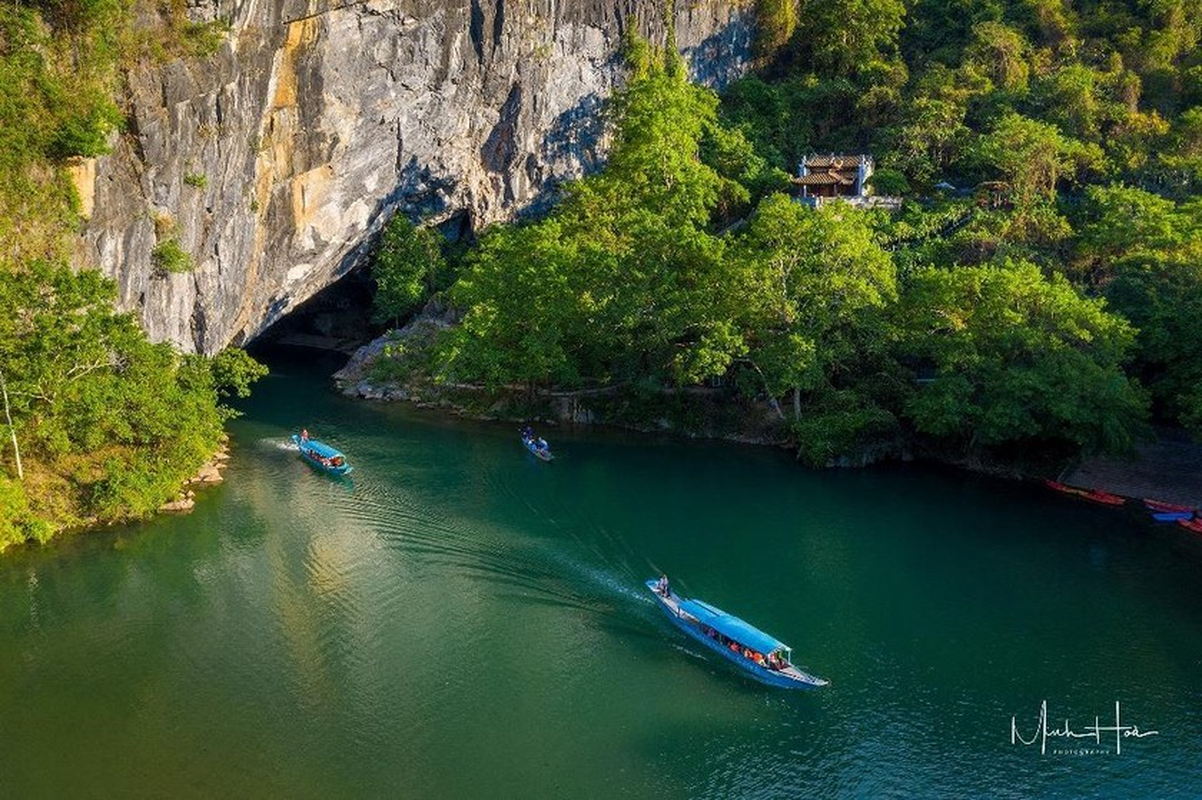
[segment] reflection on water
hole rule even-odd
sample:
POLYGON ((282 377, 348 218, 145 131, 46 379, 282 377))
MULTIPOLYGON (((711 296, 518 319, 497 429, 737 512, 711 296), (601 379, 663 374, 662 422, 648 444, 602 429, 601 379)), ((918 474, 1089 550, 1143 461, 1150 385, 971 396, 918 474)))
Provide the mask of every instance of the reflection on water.
POLYGON ((206 491, 193 514, 90 535, 51 550, 20 552, 0 563, 0 773, 11 796, 83 795, 357 797, 766 796, 1000 796, 1201 793, 1202 774, 1193 750, 1202 737, 1202 538, 1017 486, 914 467, 808 473, 779 451, 588 430, 555 430, 556 463, 530 459, 509 425, 477 423, 336 397, 319 377, 285 370, 268 377, 233 427, 234 450, 225 485, 206 491), (641 582, 662 570, 680 590, 737 613, 794 646, 796 663, 833 681, 826 689, 795 694, 760 686, 676 631, 655 607, 641 582), (1123 715, 1162 732, 1107 757, 1045 756, 1009 744, 1010 718, 1029 719, 1043 701, 1074 718, 1088 719, 1122 701, 1123 715), (355 480, 333 480, 303 464, 287 435, 301 425, 349 455, 355 480))

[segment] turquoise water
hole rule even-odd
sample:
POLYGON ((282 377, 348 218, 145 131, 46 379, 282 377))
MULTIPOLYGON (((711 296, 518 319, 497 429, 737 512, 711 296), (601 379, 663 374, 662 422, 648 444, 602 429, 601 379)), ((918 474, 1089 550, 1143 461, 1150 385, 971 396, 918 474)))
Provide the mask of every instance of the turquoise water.
POLYGON ((522 449, 514 425, 469 422, 406 407, 346 400, 331 392, 321 364, 279 363, 231 428, 235 445, 225 484, 204 493, 194 514, 98 532, 53 548, 20 552, 0 559, 0 795, 16 797, 773 797, 1202 795, 1202 537, 1033 488, 917 466, 813 472, 776 450, 603 431, 542 427, 559 458, 545 465, 522 449), (677 590, 726 608, 794 646, 794 661, 833 682, 823 690, 792 692, 761 686, 673 628, 641 584, 664 569, 677 590), (1116 700, 1124 723, 1157 735, 1097 743, 1049 738, 1046 752, 1011 742, 1011 720, 1030 738, 1045 700, 1051 729, 1112 725, 1116 700), (356 468, 350 479, 329 479, 303 464, 287 438, 299 426, 346 452, 356 468))

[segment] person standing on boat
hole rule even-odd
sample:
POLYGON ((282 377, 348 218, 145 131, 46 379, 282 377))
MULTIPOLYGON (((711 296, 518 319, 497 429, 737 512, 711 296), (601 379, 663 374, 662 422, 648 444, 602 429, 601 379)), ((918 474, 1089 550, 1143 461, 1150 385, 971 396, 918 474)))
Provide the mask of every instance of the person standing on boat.
POLYGON ((301 432, 301 440, 306 442, 310 439, 307 429, 303 428, 301 432))
POLYGON ((661 575, 656 585, 656 590, 661 596, 666 597, 670 596, 670 591, 669 580, 665 573, 661 575))

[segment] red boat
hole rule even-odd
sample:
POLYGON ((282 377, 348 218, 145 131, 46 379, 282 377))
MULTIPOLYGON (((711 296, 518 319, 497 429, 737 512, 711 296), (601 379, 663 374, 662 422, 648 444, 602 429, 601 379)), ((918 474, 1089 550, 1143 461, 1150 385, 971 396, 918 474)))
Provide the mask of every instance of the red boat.
POLYGON ((1202 534, 1202 519, 1194 518, 1195 519, 1177 520, 1177 524, 1187 529, 1196 533, 1202 534))
POLYGON ((1195 510, 1192 506, 1169 503, 1145 498, 1143 501, 1145 505, 1149 510, 1159 512, 1191 512, 1195 510))
POLYGON ((1072 495, 1103 504, 1116 506, 1125 504, 1126 499, 1121 496, 1099 490, 1087 490, 1057 482, 1046 478, 1043 483, 1050 488, 1059 492, 1072 495))

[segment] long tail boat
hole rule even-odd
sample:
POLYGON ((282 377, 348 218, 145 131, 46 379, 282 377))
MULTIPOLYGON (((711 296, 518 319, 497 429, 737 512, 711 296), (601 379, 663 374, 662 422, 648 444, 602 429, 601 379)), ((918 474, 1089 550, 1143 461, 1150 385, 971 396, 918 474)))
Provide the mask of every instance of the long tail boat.
POLYGON ((693 638, 722 655, 758 680, 769 685, 787 688, 814 688, 828 685, 829 681, 810 675, 791 664, 791 648, 744 621, 702 601, 684 598, 668 589, 661 591, 659 580, 646 580, 646 586, 654 594, 660 605, 676 625, 693 638))
POLYGON ((302 457, 311 465, 329 474, 336 475, 345 475, 353 470, 342 453, 334 448, 322 442, 301 435, 293 434, 291 438, 297 446, 302 457))

